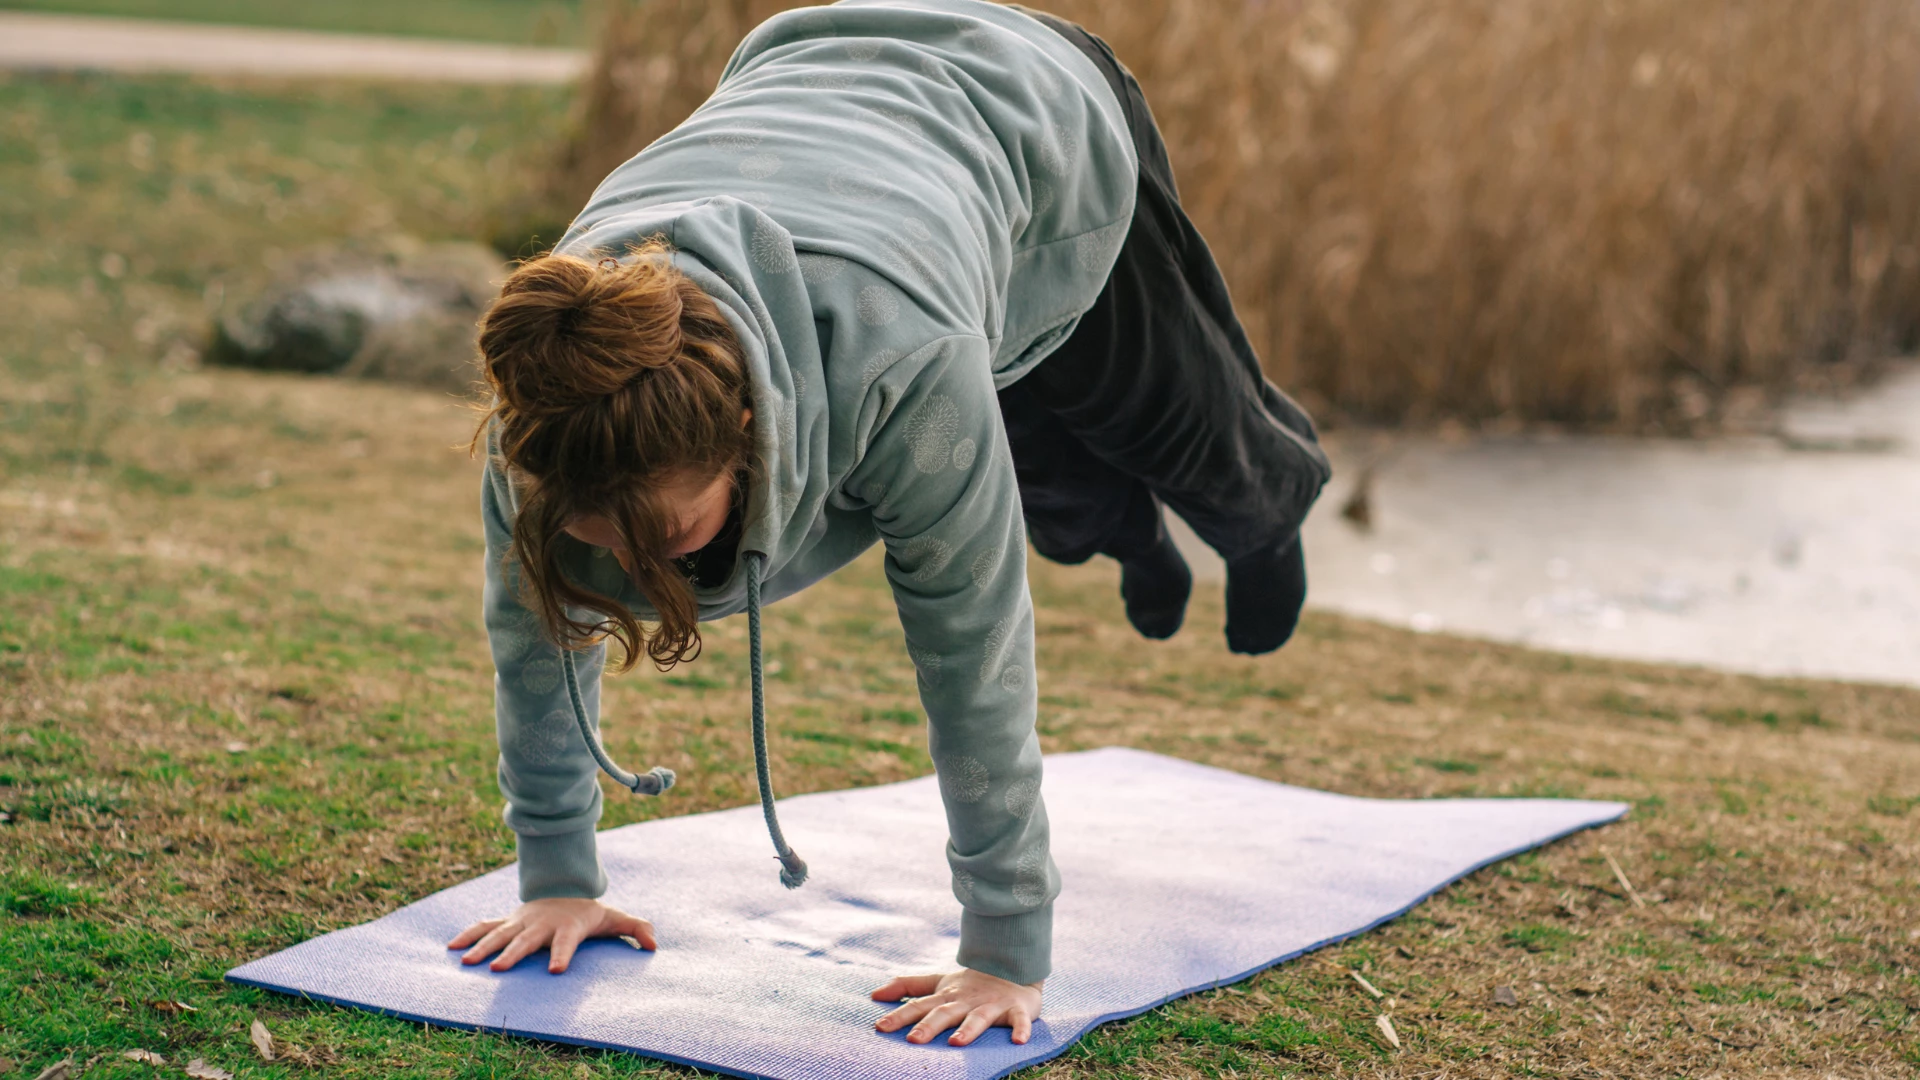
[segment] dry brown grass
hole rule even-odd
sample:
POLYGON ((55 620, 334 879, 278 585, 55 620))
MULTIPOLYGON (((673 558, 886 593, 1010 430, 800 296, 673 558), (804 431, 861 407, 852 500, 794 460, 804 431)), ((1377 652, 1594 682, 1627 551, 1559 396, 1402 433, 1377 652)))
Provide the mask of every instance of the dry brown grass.
MULTIPOLYGON (((1228 1075, 1903 1075, 1920 1059, 1920 958, 1914 888, 1920 844, 1920 694, 1884 688, 1778 681, 1570 658, 1310 614, 1298 642, 1269 659, 1225 654, 1218 597, 1201 595, 1189 629, 1169 644, 1142 643, 1124 627, 1109 566, 1067 568, 1035 564, 1046 750, 1129 744, 1292 783, 1364 795, 1563 794, 1634 801, 1628 821, 1476 874, 1396 923, 1342 947, 1096 1035, 1038 1075, 1176 1077, 1228 1075), (1389 1054, 1370 1032, 1378 1011, 1392 1014, 1405 1049, 1389 1054), (1605 864, 1606 844, 1649 903, 1633 907, 1605 864), (1362 969, 1393 1001, 1376 1005, 1347 973, 1362 969), (1518 1007, 1494 1006, 1494 987, 1515 988, 1518 1007)), ((158 927, 205 970, 383 911, 511 858, 489 776, 488 678, 476 612, 475 468, 454 450, 467 420, 443 398, 404 389, 224 372, 143 374, 132 399, 97 381, 88 390, 117 417, 104 451, 199 481, 195 493, 171 493, 82 475, 23 477, 6 491, 5 566, 82 582, 92 597, 15 584, 13 618, 29 648, 6 674, 0 739, 71 749, 56 779, 16 757, 6 803, 52 807, 0 830, 9 864, 98 890, 93 919, 158 927), (153 603, 175 631, 141 628, 153 603), (276 470, 273 488, 252 487, 263 462, 276 470)), ((911 676, 880 567, 872 558, 769 613, 778 786, 793 793, 900 779, 928 771, 911 676)), ((607 733, 616 755, 682 770, 671 801, 609 800, 609 824, 753 801, 740 633, 720 624, 704 659, 682 671, 609 680, 607 733)), ((239 1005, 259 1012, 302 1045, 342 1047, 356 1076, 396 1067, 379 1025, 272 999, 239 1005)), ((407 1049, 436 1075, 480 1075, 452 1065, 469 1042, 407 1049)), ((571 1075, 565 1054, 520 1063, 518 1075, 571 1075)), ((138 999, 125 974, 105 975, 96 994, 138 999)), ((218 1030, 173 1035, 197 1051, 226 1045, 218 1030)))
MULTIPOLYGON (((0 1052, 28 1075, 70 1053, 97 1075, 148 1075, 118 1055, 136 1046, 253 1075, 248 1023, 261 1016, 282 1041, 339 1056, 328 1077, 685 1076, 686 1071, 620 1056, 433 1029, 221 985, 223 969, 331 927, 366 919, 512 858, 494 784, 490 677, 479 611, 478 475, 461 451, 469 420, 445 394, 362 383, 191 369, 176 336, 205 317, 208 288, 253 254, 320 232, 404 220, 464 227, 496 159, 555 114, 548 98, 424 88, 214 88, 171 80, 0 80, 0 188, 30 201, 16 242, 0 248, 0 343, 0 813, 0 1052), (465 166, 432 152, 459 123, 490 124, 527 109, 465 166), (383 123, 394 126, 304 181, 306 165, 383 123), (156 175, 123 164, 147 145, 160 148, 156 175), (198 1014, 156 1013, 152 999, 188 1000, 198 1014)), ((1556 793, 1633 801, 1627 822, 1479 872, 1382 930, 1225 990, 1100 1030, 1035 1076, 1909 1076, 1920 1063, 1920 692, 1565 658, 1311 613, 1286 651, 1257 661, 1224 653, 1219 596, 1203 589, 1186 632, 1160 645, 1125 630, 1111 565, 1035 566, 1044 746, 1049 752, 1123 743, 1292 783, 1371 796, 1556 793), (1381 1048, 1368 999, 1342 971, 1359 967, 1388 995, 1404 1050, 1381 1048), (1606 843, 1650 903, 1634 908, 1598 853, 1606 843), (1490 1004, 1500 985, 1516 989, 1517 1007, 1490 1004)), ((798 794, 927 773, 912 671, 878 560, 871 558, 768 613, 778 790, 798 794)), ((681 769, 669 800, 610 798, 607 824, 753 802, 742 640, 723 623, 702 660, 682 671, 609 680, 606 733, 617 756, 681 769)))
MULTIPOLYGON (((1272 377, 1323 411, 1364 420, 1523 419, 1677 431, 1753 416, 1759 395, 1854 378, 1878 356, 1913 345, 1920 313, 1920 9, 1905 0, 1742 0, 1708 5, 1639 0, 1563 4, 1465 0, 1306 0, 1203 3, 1178 0, 1057 0, 1043 5, 1100 33, 1142 80, 1170 146, 1187 206, 1215 247, 1272 377)), ((759 20, 794 4, 773 0, 651 0, 612 8, 569 151, 557 171, 555 203, 571 210, 610 167, 674 125, 707 95, 734 43, 759 20)))

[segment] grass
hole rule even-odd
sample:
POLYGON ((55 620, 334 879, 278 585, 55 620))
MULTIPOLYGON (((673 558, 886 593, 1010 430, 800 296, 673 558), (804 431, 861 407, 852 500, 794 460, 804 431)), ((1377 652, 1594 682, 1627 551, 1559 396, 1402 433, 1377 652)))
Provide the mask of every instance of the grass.
MULTIPOLYGON (((264 258, 328 235, 369 240, 399 227, 433 238, 474 234, 480 207, 566 110, 546 91, 11 78, 0 89, 0 238, 0 618, 0 1054, 25 1076, 71 1055, 89 1078, 155 1075, 120 1055, 137 1047, 264 1077, 298 1075, 310 1060, 337 1077, 590 1077, 687 1075, 634 1057, 414 1026, 223 984, 228 966, 397 906, 512 859, 494 785, 488 662, 478 623, 476 470, 460 451, 468 419, 446 395, 386 386, 199 369, 192 352, 209 306, 264 258), (297 1053, 292 1063, 255 1064, 246 1037, 256 1017, 297 1053)), ((1111 566, 1035 567, 1044 746, 1051 752, 1122 743, 1324 790, 1392 797, 1560 793, 1633 802, 1629 821, 1478 872, 1383 929, 1298 962, 1096 1031, 1033 1077, 1688 1075, 1910 1075, 1920 1058, 1915 852, 1920 842, 1920 692, 1762 679, 1550 655, 1311 613, 1286 651, 1254 661, 1224 652, 1220 597, 1204 588, 1180 637, 1152 645, 1125 630, 1111 566), (1636 908, 1611 874, 1603 843, 1648 904, 1636 908), (1405 1049, 1385 1049, 1372 1018, 1390 1012, 1405 1049), (1376 1004, 1347 975, 1357 969, 1391 998, 1376 1004)), ((881 573, 872 558, 768 612, 779 790, 795 793, 904 779, 928 771, 913 680, 881 573)), ((669 800, 609 799, 607 825, 753 802, 740 627, 727 622, 692 667, 609 680, 605 730, 617 758, 675 766, 682 780, 669 800)))
MULTIPOLYGON (((1323 419, 1557 423, 1666 432, 1765 427, 1767 395, 1849 383, 1893 351, 1920 344, 1920 119, 1920 9, 1906 0, 1542 3, 1501 0, 1322 0, 1293 4, 1050 0, 1040 5, 1100 33, 1142 81, 1178 172, 1183 200, 1214 249, 1269 373, 1323 419)), ((561 164, 551 220, 565 220, 609 169, 669 129, 708 95, 734 44, 757 22, 802 0, 621 0, 599 37, 601 64, 585 84, 584 125, 561 164)))
POLYGON ((586 40, 589 17, 581 0, 409 0, 403 4, 377 0, 325 0, 319 3, 304 3, 299 0, 0 0, 0 10, 158 19, 322 31, 387 34, 533 45, 576 45, 586 40))

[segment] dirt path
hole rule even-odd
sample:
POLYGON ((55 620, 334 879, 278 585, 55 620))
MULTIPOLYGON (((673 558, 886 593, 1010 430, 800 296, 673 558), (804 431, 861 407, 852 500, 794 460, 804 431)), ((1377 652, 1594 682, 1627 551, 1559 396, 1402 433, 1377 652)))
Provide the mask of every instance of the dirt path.
POLYGON ((585 51, 380 36, 238 27, 102 17, 0 12, 0 70, 95 70, 128 73, 176 73, 284 77, 342 77, 490 83, 562 83, 580 76, 589 61, 585 51))

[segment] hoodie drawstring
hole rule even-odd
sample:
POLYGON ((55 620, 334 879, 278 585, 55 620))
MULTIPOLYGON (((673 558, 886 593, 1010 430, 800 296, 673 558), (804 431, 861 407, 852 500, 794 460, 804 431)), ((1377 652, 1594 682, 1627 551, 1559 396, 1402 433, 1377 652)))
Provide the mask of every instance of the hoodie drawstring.
POLYGON ((564 673, 573 714, 580 732, 589 750, 601 769, 618 782, 638 795, 659 795, 674 785, 677 776, 674 771, 666 767, 656 766, 644 774, 637 775, 627 772, 611 760, 596 733, 588 722, 580 691, 574 652, 562 649, 564 673))
POLYGON ((748 552, 745 557, 749 632, 752 717, 752 731, 759 788, 764 818, 778 858, 782 866, 779 876, 781 883, 789 889, 797 888, 805 882, 808 874, 807 864, 786 842, 777 819, 771 783, 764 705, 760 591, 765 555, 758 552, 748 552))
MULTIPOLYGON (((750 648, 752 730, 757 776, 764 818, 781 867, 780 882, 789 889, 799 888, 808 878, 808 864, 787 844, 777 818, 771 784, 764 701, 760 594, 765 555, 750 551, 745 556, 750 648)), ((657 766, 644 774, 629 773, 612 761, 587 719, 579 686, 574 652, 563 649, 563 671, 576 724, 592 756, 603 771, 636 794, 659 795, 673 786, 677 775, 669 768, 657 766)))

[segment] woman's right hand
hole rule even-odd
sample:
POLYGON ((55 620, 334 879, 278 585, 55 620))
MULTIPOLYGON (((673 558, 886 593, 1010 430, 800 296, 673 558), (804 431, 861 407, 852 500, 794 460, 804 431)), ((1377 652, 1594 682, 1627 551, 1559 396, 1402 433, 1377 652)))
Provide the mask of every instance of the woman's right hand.
POLYGON ((595 900, 583 898, 551 898, 527 902, 507 918, 483 920, 467 927, 448 943, 448 949, 467 949, 461 962, 471 966, 498 952, 490 967, 494 971, 506 971, 535 950, 550 948, 549 973, 557 974, 565 972, 577 948, 584 940, 595 937, 630 936, 648 951, 657 947, 652 924, 595 900))

